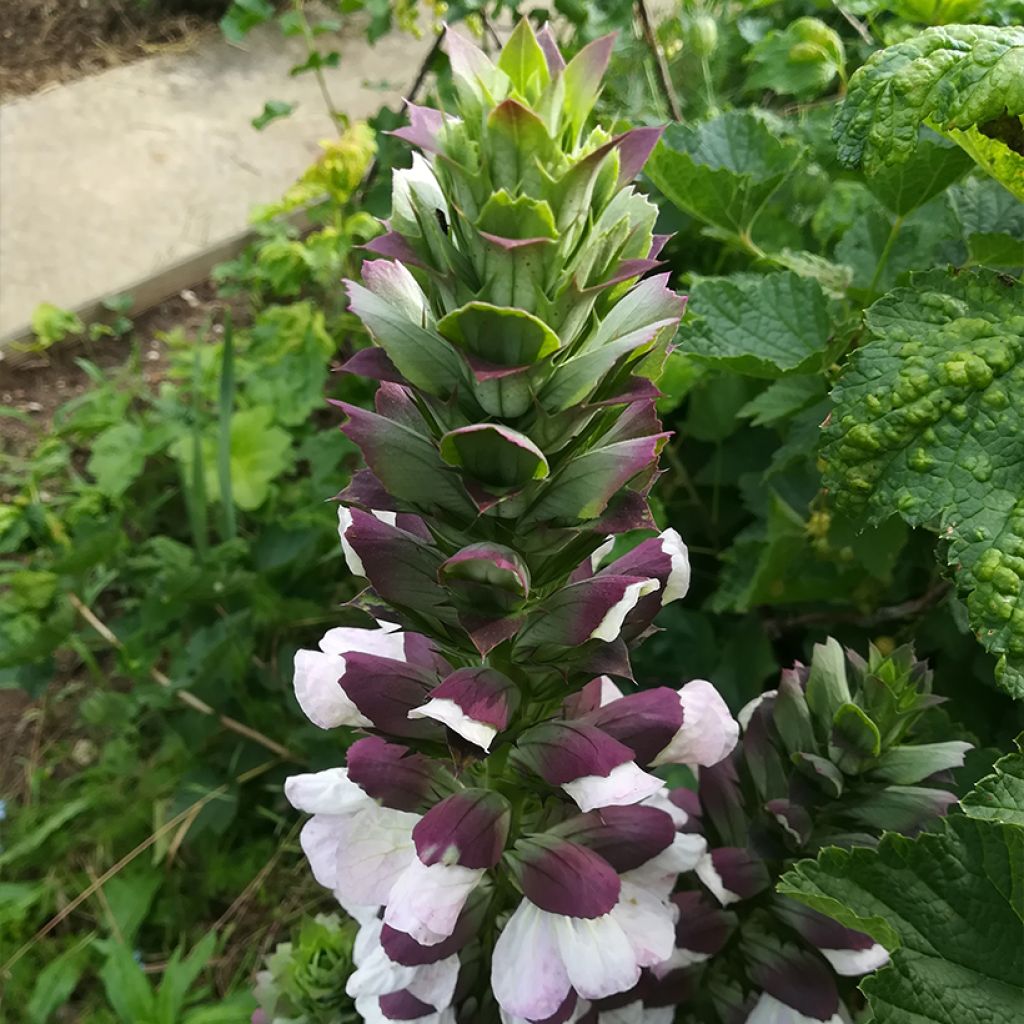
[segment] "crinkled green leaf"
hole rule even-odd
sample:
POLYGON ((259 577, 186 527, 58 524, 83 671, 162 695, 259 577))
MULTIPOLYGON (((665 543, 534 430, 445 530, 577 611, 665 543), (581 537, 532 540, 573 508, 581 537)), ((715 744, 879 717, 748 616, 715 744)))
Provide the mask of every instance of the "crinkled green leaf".
POLYGON ((917 148, 919 127, 926 122, 939 129, 968 129, 1008 114, 1024 114, 1024 27, 956 25, 931 28, 873 54, 853 76, 833 131, 840 161, 849 166, 863 165, 869 174, 879 167, 905 161, 917 148))
POLYGON ((740 280, 725 278, 699 278, 690 292, 690 309, 701 317, 681 334, 684 349, 710 363, 753 376, 775 378, 789 371, 806 372, 820 367, 831 328, 826 298, 816 281, 785 271, 759 277, 745 276, 740 280))
POLYGON ((971 622, 984 646, 1001 658, 996 674, 1007 691, 1024 697, 1024 404, 1024 286, 986 270, 952 276, 937 272, 913 278, 913 287, 895 290, 868 309, 865 323, 874 340, 858 348, 833 394, 836 406, 823 453, 827 462, 826 479, 841 507, 877 522, 895 510, 910 524, 931 527, 941 535, 953 578, 966 600, 971 622))
POLYGON ((735 234, 747 233, 757 213, 799 161, 802 152, 799 146, 780 139, 765 120, 752 111, 735 110, 696 125, 671 124, 646 165, 646 172, 662 192, 674 205, 707 223, 735 234))
MULTIPOLYGON (((1024 754, 1017 752, 1001 758, 994 766, 994 773, 980 780, 962 802, 964 812, 972 818, 1003 822, 1024 827, 1024 754)), ((1018 737, 1018 747, 1020 742, 1024 737, 1018 737)))
POLYGON ((922 206, 964 175, 974 165, 971 157, 959 146, 930 130, 923 130, 916 149, 902 163, 879 166, 865 180, 871 192, 895 214, 903 216, 922 206))
POLYGON ((877 1024, 1008 1024, 1019 1019, 1024 1000, 1024 943, 1020 942, 1024 912, 1024 828, 956 816, 947 820, 940 831, 910 839, 897 834, 885 834, 878 848, 825 849, 815 861, 803 861, 781 878, 779 890, 855 929, 867 932, 890 951, 891 962, 861 983, 877 1024))
POLYGON ((947 129, 945 133, 968 153, 984 170, 994 178, 1018 200, 1024 201, 1024 156, 1022 138, 1024 134, 1024 116, 1005 115, 978 127, 973 127, 963 130, 947 129))

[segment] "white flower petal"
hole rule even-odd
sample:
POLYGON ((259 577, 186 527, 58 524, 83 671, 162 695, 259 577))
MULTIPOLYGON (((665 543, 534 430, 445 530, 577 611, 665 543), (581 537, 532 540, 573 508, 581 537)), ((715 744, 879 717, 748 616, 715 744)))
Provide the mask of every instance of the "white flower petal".
POLYGON ((668 959, 657 965, 653 965, 651 969, 654 976, 660 979, 677 969, 688 967, 704 962, 709 959, 711 954, 676 948, 668 959))
POLYGON ((633 610, 641 598, 659 589, 661 583, 655 579, 646 579, 627 585, 621 598, 607 611, 598 625, 588 636, 592 639, 599 639, 606 642, 612 642, 619 637, 624 621, 629 612, 633 610))
POLYGON ((609 676, 605 675, 600 677, 600 706, 603 707, 617 699, 622 699, 623 693, 609 676))
POLYGON ((662 550, 670 556, 671 564, 670 574, 662 593, 661 602, 662 606, 686 596, 690 586, 691 570, 687 547, 676 530, 668 529, 661 533, 662 550))
POLYGON ((861 950, 839 949, 832 949, 820 948, 820 952, 829 962, 836 973, 842 976, 859 976, 874 971, 888 963, 889 959, 889 954, 882 945, 875 943, 871 947, 861 950))
POLYGON ((470 718, 455 701, 445 698, 432 698, 422 706, 411 710, 408 714, 409 719, 429 718, 444 724, 465 739, 486 751, 490 751, 490 746, 498 730, 491 725, 470 718))
POLYGON ((355 627, 336 627, 329 630, 322 638, 319 645, 323 652, 340 656, 350 653, 362 653, 400 660, 405 659, 405 636, 396 624, 378 621, 378 628, 370 629, 355 627))
POLYGON ((584 776, 562 785, 562 789, 574 800, 583 812, 603 807, 628 805, 642 802, 664 786, 663 781, 643 771, 633 762, 627 762, 612 769, 608 776, 584 776))
POLYGON ((745 732, 754 713, 761 704, 767 699, 776 696, 778 691, 774 689, 764 692, 751 700, 743 706, 737 715, 737 721, 740 727, 741 731, 745 732))
POLYGON ((299 649, 295 654, 293 684, 296 698, 303 712, 309 720, 322 729, 349 726, 365 727, 372 724, 358 709, 346 694, 339 681, 345 671, 345 660, 337 655, 299 649))
POLYGON ((484 873, 483 869, 470 869, 457 864, 449 865, 438 863, 426 866, 415 855, 396 881, 390 893, 383 921, 394 929, 409 935, 416 941, 424 945, 435 945, 450 936, 468 897, 476 887, 484 873))
POLYGON ((352 513, 348 507, 339 504, 338 511, 338 530, 340 541, 347 567, 355 576, 366 577, 365 568, 359 556, 347 538, 346 533, 352 524, 352 513))
POLYGON ((621 886, 620 898, 610 914, 626 935, 632 948, 636 963, 643 967, 651 967, 664 961, 671 955, 675 945, 675 918, 672 905, 667 903, 660 893, 651 892, 640 885, 627 881, 624 876, 621 886))
POLYGON ((336 853, 337 863, 334 888, 345 902, 360 905, 385 905, 394 883, 415 856, 411 832, 420 815, 375 806, 340 820, 336 853))
POLYGON ((680 829, 686 825, 690 817, 685 810, 675 804, 670 798, 668 788, 662 788, 641 802, 646 806, 650 806, 662 811, 670 816, 676 829, 680 829))
POLYGON ((676 833, 671 844, 663 851, 645 863, 621 875, 622 881, 638 885, 666 901, 671 894, 680 873, 694 870, 707 850, 707 843, 703 836, 690 833, 676 833))
POLYGON ((339 836, 347 818, 325 815, 315 815, 306 822, 300 833, 300 846, 306 856, 315 879, 321 885, 330 889, 334 888, 337 875, 337 852, 339 836))
POLYGON ((596 999, 627 991, 639 980, 641 969, 636 959, 630 940, 617 920, 611 913, 590 919, 550 915, 559 953, 572 986, 581 995, 589 999, 596 999))
POLYGON ((659 753, 652 762, 654 766, 669 763, 692 764, 708 766, 718 763, 732 751, 738 740, 739 728, 723 699, 711 683, 698 679, 688 683, 678 691, 684 717, 682 725, 666 748, 659 753))
POLYGON ((507 1014, 532 1020, 542 1020, 558 1010, 570 991, 570 981, 559 952, 552 925, 553 915, 547 914, 524 898, 499 934, 492 956, 491 987, 497 1002, 507 1014))
POLYGON ((741 897, 737 894, 726 888, 725 884, 715 867, 710 852, 701 857, 694 870, 700 880, 712 893, 723 907, 739 901, 741 897))
POLYGON ((286 797, 293 807, 299 810, 314 814, 341 815, 353 813, 375 802, 357 785, 349 779, 347 769, 342 766, 318 772, 294 775, 286 779, 284 789, 286 797))
POLYGON ((364 926, 357 937, 353 959, 358 968, 348 977, 345 992, 352 997, 385 995, 406 988, 416 978, 417 968, 398 964, 389 958, 380 943, 381 922, 377 919, 370 925, 364 926))
POLYGON ((438 1007, 446 1007, 451 1004, 459 976, 460 962, 458 954, 454 954, 432 964, 422 965, 416 969, 416 975, 412 982, 406 986, 411 994, 429 1004, 438 1007))
POLYGON ((591 571, 596 572, 604 558, 611 552, 615 545, 616 538, 615 535, 609 535, 603 543, 590 555, 591 571))

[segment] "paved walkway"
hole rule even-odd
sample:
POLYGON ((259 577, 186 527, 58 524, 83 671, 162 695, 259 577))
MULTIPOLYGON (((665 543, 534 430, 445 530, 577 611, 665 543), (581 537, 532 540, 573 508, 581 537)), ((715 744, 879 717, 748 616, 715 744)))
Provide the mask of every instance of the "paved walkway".
MULTIPOLYGON (((290 78, 287 70, 305 57, 301 45, 270 28, 253 33, 240 49, 211 34, 192 53, 154 57, 0 106, 0 337, 28 322, 36 305, 44 301, 71 308, 102 295, 118 293, 136 281, 228 238, 245 228, 251 206, 275 199, 318 154, 317 141, 332 132, 313 74, 290 78), (269 98, 299 103, 293 115, 257 133, 249 123, 269 98)), ((352 32, 335 43, 342 54, 341 67, 326 71, 337 107, 355 117, 368 116, 386 102, 396 101, 408 88, 432 41, 394 33, 372 46, 352 32)))

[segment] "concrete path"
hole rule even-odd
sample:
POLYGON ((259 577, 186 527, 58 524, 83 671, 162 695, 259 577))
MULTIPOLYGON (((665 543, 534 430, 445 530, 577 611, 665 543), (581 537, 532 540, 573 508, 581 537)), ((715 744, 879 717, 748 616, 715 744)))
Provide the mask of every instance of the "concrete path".
MULTIPOLYGON (((95 298, 121 292, 136 281, 221 242, 245 228, 251 207, 275 199, 318 154, 317 141, 333 133, 313 74, 290 78, 287 69, 305 58, 302 46, 271 28, 252 33, 243 48, 232 46, 213 33, 188 54, 160 55, 0 106, 0 337, 28 322, 36 305, 44 300, 69 309, 95 298), (249 124, 269 98, 298 103, 295 113, 258 133, 249 124)), ((372 46, 353 30, 321 49, 337 48, 343 56, 340 67, 326 72, 336 107, 354 117, 366 116, 405 93, 432 41, 395 33, 372 46)))

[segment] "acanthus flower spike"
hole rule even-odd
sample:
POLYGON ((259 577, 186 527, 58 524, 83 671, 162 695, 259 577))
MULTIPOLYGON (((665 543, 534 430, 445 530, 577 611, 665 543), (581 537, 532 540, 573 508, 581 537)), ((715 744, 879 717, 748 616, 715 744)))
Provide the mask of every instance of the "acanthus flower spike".
POLYGON ((364 1020, 449 1024, 488 1011, 516 1024, 659 1024, 654 969, 674 956, 679 908, 670 898, 681 874, 695 887, 707 847, 696 811, 648 769, 663 762, 708 765, 730 753, 735 725, 707 682, 622 695, 633 677, 629 656, 665 604, 686 597, 690 568, 684 540, 669 529, 612 558, 618 535, 654 526, 648 500, 667 435, 657 416, 657 383, 686 303, 655 270, 665 237, 653 233, 659 209, 632 183, 661 135, 655 126, 614 134, 590 122, 615 38, 596 39, 566 63, 549 28, 537 34, 524 19, 495 61, 451 30, 445 40, 457 102, 452 112, 407 105, 408 126, 393 133, 416 147, 410 167, 394 172, 392 211, 384 234, 369 243, 360 281, 345 281, 350 310, 364 325, 373 345, 354 354, 342 369, 379 381, 371 408, 339 401, 343 430, 367 464, 337 497, 339 537, 346 567, 363 588, 349 612, 379 619, 377 629, 338 628, 296 659, 295 696, 316 725, 365 730, 349 748, 344 767, 289 779, 286 792, 295 807, 311 814, 301 841, 315 876, 361 924, 348 990, 364 1020))

